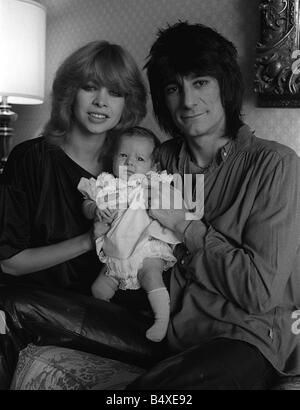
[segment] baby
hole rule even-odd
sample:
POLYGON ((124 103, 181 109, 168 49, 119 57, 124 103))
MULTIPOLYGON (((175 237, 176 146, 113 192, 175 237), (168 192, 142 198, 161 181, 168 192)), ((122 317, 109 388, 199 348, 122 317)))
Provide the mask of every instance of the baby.
POLYGON ((154 181, 164 184, 170 184, 172 177, 163 172, 156 174, 155 152, 160 143, 157 137, 148 129, 141 127, 134 127, 125 131, 118 139, 113 151, 113 175, 104 172, 98 176, 97 180, 81 178, 78 188, 84 195, 83 211, 86 217, 92 219, 99 218, 103 223, 104 227, 103 232, 107 231, 106 224, 114 218, 107 233, 96 240, 96 249, 99 257, 106 265, 92 286, 93 297, 108 301, 113 297, 117 289, 137 289, 141 287, 146 291, 155 319, 153 326, 147 330, 146 337, 151 340, 157 342, 161 341, 166 335, 169 319, 169 295, 162 277, 163 270, 167 270, 177 262, 171 248, 180 241, 171 231, 162 227, 158 222, 150 218, 147 212, 147 195, 145 195, 145 182, 154 181))

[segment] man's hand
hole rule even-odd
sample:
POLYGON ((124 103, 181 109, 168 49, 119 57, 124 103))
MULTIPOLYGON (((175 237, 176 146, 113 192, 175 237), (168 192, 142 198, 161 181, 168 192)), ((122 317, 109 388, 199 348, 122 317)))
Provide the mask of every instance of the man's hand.
POLYGON ((153 219, 156 219, 164 226, 175 232, 179 238, 183 239, 184 232, 192 220, 200 220, 203 216, 204 210, 204 206, 201 207, 201 202, 197 201, 195 212, 191 212, 187 209, 183 199, 183 192, 171 186, 160 183, 155 186, 149 184, 146 194, 148 194, 149 214, 153 219))
POLYGON ((162 226, 166 227, 175 232, 180 237, 190 222, 186 217, 188 211, 186 209, 182 197, 182 193, 168 185, 159 183, 156 187, 148 188, 149 208, 149 215, 160 222, 162 226))
POLYGON ((179 239, 182 238, 184 231, 191 221, 186 219, 186 211, 182 209, 149 209, 149 215, 154 219, 158 220, 162 226, 166 227, 173 231, 177 235, 179 239))

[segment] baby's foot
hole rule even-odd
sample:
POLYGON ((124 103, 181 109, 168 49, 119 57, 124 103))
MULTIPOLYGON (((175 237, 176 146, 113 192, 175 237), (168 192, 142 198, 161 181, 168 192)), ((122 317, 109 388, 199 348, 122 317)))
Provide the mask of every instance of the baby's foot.
POLYGON ((168 325, 168 318, 160 318, 156 319, 152 327, 149 328, 146 333, 146 337, 150 340, 154 342, 159 342, 166 336, 168 325))

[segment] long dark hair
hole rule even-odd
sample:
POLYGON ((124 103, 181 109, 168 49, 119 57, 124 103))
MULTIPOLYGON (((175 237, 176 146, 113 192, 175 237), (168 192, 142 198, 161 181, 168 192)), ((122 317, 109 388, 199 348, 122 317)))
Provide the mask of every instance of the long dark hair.
POLYGON ((214 30, 201 24, 190 24, 186 22, 180 22, 159 31, 158 37, 152 46, 145 66, 150 86, 154 113, 161 128, 172 136, 180 135, 180 131, 174 123, 165 102, 164 89, 168 80, 177 76, 182 76, 191 73, 198 75, 208 75, 217 79, 220 89, 222 103, 225 111, 227 132, 228 136, 234 137, 237 131, 243 123, 241 119, 241 110, 244 90, 242 76, 237 60, 237 51, 234 45, 214 30))

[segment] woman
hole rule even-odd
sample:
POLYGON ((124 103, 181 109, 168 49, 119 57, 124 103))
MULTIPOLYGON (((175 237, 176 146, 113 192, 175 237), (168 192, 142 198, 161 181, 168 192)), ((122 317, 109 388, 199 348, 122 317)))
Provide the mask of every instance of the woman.
MULTIPOLYGON (((95 327, 102 330, 111 325, 111 315, 115 314, 116 329, 128 321, 121 334, 124 356, 128 361, 132 355, 126 342, 131 325, 134 333, 138 332, 137 343, 141 345, 140 356, 132 359, 137 362, 151 356, 151 342, 145 342, 143 335, 148 323, 124 311, 123 317, 119 307, 79 295, 87 294, 101 267, 94 249, 93 224, 81 214, 82 196, 76 188, 81 177, 89 178, 97 175, 106 168, 106 154, 109 141, 116 132, 139 123, 146 113, 146 90, 139 71, 132 57, 122 47, 103 41, 95 41, 81 48, 68 57, 58 70, 53 85, 53 99, 51 115, 42 137, 21 143, 12 152, 5 167, 1 189, 1 202, 0 255, 3 281, 12 285, 0 288, 0 304, 6 327, 0 333, 0 388, 8 388, 19 350, 30 342, 60 344, 103 354, 103 345, 110 353, 114 351, 111 341, 105 339, 105 332, 96 332, 95 327), (146 327, 138 333, 144 322, 146 327), (14 322, 10 319, 13 313, 14 322)), ((117 348, 113 355, 122 359, 122 355, 117 348)))
POLYGON ((80 208, 81 196, 76 189, 80 176, 97 176, 104 166, 105 140, 110 138, 114 131, 137 123, 145 116, 146 93, 140 74, 132 59, 121 47, 104 42, 93 42, 83 47, 71 55, 58 70, 53 86, 53 97, 51 117, 45 129, 44 137, 27 141, 15 148, 7 164, 4 175, 5 193, 3 199, 4 203, 5 217, 3 221, 0 253, 2 261, 2 269, 5 273, 19 277, 25 275, 22 281, 56 287, 84 289, 89 285, 99 270, 97 259, 94 255, 90 232, 91 225, 83 216, 80 208), (90 266, 89 273, 83 277, 81 272, 83 266, 90 266), (18 233, 16 238, 14 233, 16 229, 18 233))

